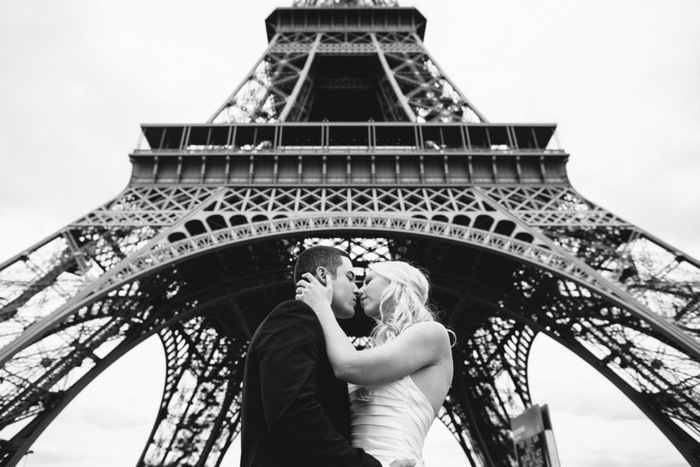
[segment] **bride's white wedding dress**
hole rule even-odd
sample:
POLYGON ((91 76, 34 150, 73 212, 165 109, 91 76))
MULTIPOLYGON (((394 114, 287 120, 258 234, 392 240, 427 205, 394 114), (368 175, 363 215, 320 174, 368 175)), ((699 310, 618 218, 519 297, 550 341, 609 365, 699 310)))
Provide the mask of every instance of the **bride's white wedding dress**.
POLYGON ((383 385, 365 387, 349 384, 349 390, 352 436, 352 447, 360 447, 386 465, 397 459, 417 459, 417 466, 423 466, 422 455, 423 445, 429 429, 435 417, 430 403, 409 375, 396 381, 383 385))

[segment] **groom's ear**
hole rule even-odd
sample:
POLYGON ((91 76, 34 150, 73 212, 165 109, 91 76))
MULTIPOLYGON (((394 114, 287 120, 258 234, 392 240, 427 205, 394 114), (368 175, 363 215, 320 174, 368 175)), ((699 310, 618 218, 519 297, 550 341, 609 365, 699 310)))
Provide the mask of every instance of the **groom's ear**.
POLYGON ((328 273, 327 269, 325 267, 319 266, 316 271, 316 276, 320 283, 325 286, 328 273))

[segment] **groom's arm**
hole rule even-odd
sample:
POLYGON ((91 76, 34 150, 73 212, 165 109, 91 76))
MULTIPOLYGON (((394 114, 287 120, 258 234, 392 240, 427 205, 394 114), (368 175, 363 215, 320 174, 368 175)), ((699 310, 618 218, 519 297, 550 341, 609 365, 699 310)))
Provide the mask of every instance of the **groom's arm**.
POLYGON ((299 302, 288 302, 282 305, 288 308, 275 317, 276 329, 274 333, 269 333, 260 343, 259 350, 262 397, 267 425, 285 458, 290 459, 290 464, 309 466, 368 467, 380 467, 381 463, 360 449, 353 449, 344 437, 335 430, 316 397, 316 363, 320 352, 325 352, 320 326, 312 310, 299 302))

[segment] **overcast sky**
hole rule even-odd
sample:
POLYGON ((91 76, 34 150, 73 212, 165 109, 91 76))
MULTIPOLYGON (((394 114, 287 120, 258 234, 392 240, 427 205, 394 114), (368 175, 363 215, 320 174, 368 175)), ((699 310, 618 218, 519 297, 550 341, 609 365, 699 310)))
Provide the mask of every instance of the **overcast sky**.
MULTIPOLYGON (((426 45, 435 59, 470 100, 491 122, 558 123, 560 144, 571 154, 568 170, 572 184, 581 194, 696 258, 700 257, 700 189, 700 46, 700 3, 696 0, 521 0, 457 1, 417 0, 400 4, 418 7, 428 19, 426 45)), ((127 154, 136 147, 140 123, 199 123, 207 120, 257 61, 267 45, 263 20, 277 6, 290 6, 292 0, 119 0, 0 0, 0 262, 10 257, 116 196, 127 184, 131 170, 127 154)), ((549 341, 539 338, 532 353, 531 384, 536 403, 549 403, 562 463, 566 467, 678 467, 687 465, 658 431, 603 378, 549 341)), ((134 465, 151 425, 163 386, 157 342, 150 341, 117 364, 79 396, 35 445, 27 467, 116 467, 134 465)), ((429 466, 461 465, 457 446, 435 424, 425 454, 429 466)), ((238 465, 232 453, 225 465, 238 465)))

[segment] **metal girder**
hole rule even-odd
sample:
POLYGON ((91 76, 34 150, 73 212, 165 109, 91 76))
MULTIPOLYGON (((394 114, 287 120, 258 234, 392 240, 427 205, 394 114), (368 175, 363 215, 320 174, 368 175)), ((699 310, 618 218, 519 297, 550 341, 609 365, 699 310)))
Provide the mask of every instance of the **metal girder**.
MULTIPOLYGON (((303 68, 300 72, 299 78, 296 81, 293 91, 288 98, 285 106, 280 115, 279 121, 283 122, 286 121, 292 109, 295 105, 299 108, 305 109, 305 107, 299 99, 302 89, 305 84, 309 84, 309 71, 320 43, 322 35, 318 34, 307 57, 303 68)), ((302 115, 306 114, 308 112, 298 112, 302 115)))
POLYGON ((319 67, 315 63, 320 57, 344 55, 350 60, 357 56, 367 55, 376 57, 380 65, 377 69, 378 77, 373 77, 370 84, 377 96, 381 96, 384 110, 397 108, 385 116, 394 119, 402 116, 413 122, 459 122, 486 123, 486 119, 456 87, 428 53, 417 34, 388 32, 370 33, 349 33, 319 32, 314 35, 287 32, 276 34, 258 63, 222 106, 216 111, 209 121, 213 123, 291 121, 290 116, 299 121, 306 121, 309 116, 308 95, 314 94, 314 77, 319 67), (383 82, 388 83, 389 93, 381 86, 383 82), (306 93, 301 92, 306 85, 306 93))
POLYGON ((295 0, 293 6, 296 7, 388 7, 394 7, 398 6, 398 0, 295 0))
POLYGON ((160 332, 166 353, 167 365, 166 386, 158 415, 150 440, 138 465, 218 466, 233 438, 238 432, 240 394, 239 389, 243 371, 242 343, 237 343, 232 335, 221 332, 216 323, 204 317, 198 316, 184 322, 178 322, 160 332))
POLYGON ((376 35, 372 34, 372 40, 376 50, 377 56, 379 59, 385 74, 386 79, 392 89, 394 96, 391 102, 395 99, 403 110, 410 121, 418 121, 406 98, 402 92, 400 87, 396 80, 396 78, 390 68, 381 45, 377 39, 376 35))

